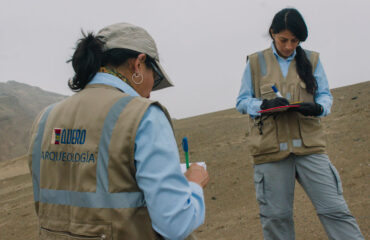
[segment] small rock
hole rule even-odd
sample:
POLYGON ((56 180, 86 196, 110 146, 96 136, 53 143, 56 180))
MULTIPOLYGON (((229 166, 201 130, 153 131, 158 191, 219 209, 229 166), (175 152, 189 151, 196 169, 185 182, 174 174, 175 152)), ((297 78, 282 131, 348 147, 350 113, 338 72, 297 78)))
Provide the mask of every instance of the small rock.
POLYGON ((358 98, 357 96, 353 97, 352 96, 351 100, 354 100, 358 98))
POLYGON ((214 197, 211 197, 212 200, 216 200, 216 197, 212 196, 214 197))

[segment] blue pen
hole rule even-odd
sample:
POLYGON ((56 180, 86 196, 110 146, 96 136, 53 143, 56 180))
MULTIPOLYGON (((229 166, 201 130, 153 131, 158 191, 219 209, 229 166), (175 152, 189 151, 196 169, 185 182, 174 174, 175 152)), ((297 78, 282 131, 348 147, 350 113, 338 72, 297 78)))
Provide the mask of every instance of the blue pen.
POLYGON ((272 88, 275 93, 277 97, 283 97, 275 85, 273 85, 272 88))

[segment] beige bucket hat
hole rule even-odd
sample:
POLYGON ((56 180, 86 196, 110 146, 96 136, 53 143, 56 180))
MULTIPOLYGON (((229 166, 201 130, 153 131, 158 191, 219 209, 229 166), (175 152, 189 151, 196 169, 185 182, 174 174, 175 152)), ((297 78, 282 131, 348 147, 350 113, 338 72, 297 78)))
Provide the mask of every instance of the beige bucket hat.
POLYGON ((100 30, 97 35, 98 36, 102 37, 105 43, 104 47, 104 51, 116 48, 128 49, 143 53, 148 55, 155 60, 156 64, 164 77, 163 79, 153 90, 157 90, 172 86, 173 84, 161 65, 159 59, 158 51, 154 40, 147 31, 140 27, 127 23, 118 23, 106 27, 100 30))

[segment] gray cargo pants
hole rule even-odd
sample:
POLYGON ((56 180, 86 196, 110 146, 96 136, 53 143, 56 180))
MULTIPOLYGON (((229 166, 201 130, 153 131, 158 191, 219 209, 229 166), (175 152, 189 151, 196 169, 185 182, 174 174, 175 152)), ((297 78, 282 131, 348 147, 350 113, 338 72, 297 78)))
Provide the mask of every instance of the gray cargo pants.
POLYGON ((364 239, 362 234, 355 219, 351 214, 343 197, 341 180, 336 169, 331 163, 326 154, 314 154, 302 156, 291 155, 285 159, 277 162, 254 165, 254 178, 256 195, 260 209, 260 219, 262 224, 264 240, 295 240, 293 216, 293 206, 295 179, 300 183, 312 202, 329 238, 337 240, 350 240, 364 239))

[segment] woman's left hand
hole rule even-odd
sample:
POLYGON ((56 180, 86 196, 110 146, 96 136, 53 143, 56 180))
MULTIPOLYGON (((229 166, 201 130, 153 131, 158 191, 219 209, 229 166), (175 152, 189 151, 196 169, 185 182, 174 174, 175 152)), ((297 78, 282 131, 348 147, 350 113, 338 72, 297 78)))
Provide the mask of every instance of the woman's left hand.
POLYGON ((322 114, 323 110, 322 106, 319 104, 312 102, 305 102, 298 104, 301 105, 297 108, 293 108, 293 110, 295 110, 299 112, 305 116, 318 116, 322 114))

